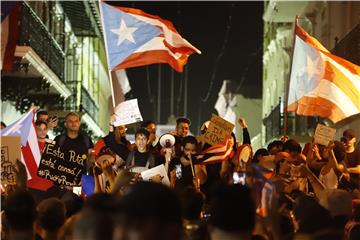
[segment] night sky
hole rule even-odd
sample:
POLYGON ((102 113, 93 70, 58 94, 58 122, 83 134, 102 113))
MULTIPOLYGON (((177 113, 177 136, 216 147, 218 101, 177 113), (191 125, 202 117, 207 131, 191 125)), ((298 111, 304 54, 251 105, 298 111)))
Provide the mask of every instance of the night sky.
MULTIPOLYGON (((187 64, 188 72, 188 111, 187 116, 192 122, 191 131, 196 135, 200 125, 211 117, 211 113, 216 113, 214 106, 222 83, 225 79, 234 81, 236 86, 241 85, 238 92, 248 97, 262 97, 262 49, 263 27, 262 17, 263 11, 263 2, 152 2, 107 2, 113 5, 136 8, 140 9, 150 14, 157 15, 172 22, 181 35, 201 51, 201 55, 195 54, 191 55, 187 64), (209 88, 212 77, 216 68, 216 72, 212 89, 209 88), (210 89, 210 96, 206 102, 201 101, 207 94, 210 89), (228 37, 224 37, 229 26, 228 37), (224 49, 223 54, 219 57, 222 48, 224 49)), ((138 98, 141 111, 144 119, 156 120, 158 64, 127 69, 128 78, 133 91, 126 95, 127 99, 138 98)), ((161 64, 162 76, 162 87, 161 119, 160 124, 166 124, 170 113, 170 85, 171 67, 166 64, 161 64)), ((183 98, 184 88, 182 84, 185 74, 175 72, 175 101, 174 112, 175 116, 184 116, 183 98)))

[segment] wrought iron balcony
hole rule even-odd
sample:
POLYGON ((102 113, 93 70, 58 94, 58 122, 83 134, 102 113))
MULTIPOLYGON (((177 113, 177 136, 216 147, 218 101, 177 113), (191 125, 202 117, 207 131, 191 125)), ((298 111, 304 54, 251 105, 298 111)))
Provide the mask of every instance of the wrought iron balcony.
POLYGON ((26 46, 30 46, 42 59, 57 76, 64 82, 64 68, 65 54, 64 52, 53 37, 44 24, 36 14, 25 1, 22 4, 22 11, 20 23, 20 28, 19 45, 26 46))
POLYGON ((93 119, 96 123, 98 120, 98 113, 99 109, 95 102, 88 92, 83 86, 81 89, 81 106, 80 111, 84 111, 88 113, 93 119))
MULTIPOLYGON (((263 123, 266 129, 265 136, 265 141, 268 142, 276 138, 278 139, 282 137, 284 133, 284 112, 282 108, 280 103, 275 106, 271 112, 267 117, 263 119, 263 123)), ((299 136, 306 135, 307 124, 306 121, 306 117, 295 116, 295 114, 291 112, 287 112, 287 120, 286 135, 292 138, 296 135, 299 136)))
MULTIPOLYGON (((319 117, 309 117, 296 115, 292 112, 287 112, 287 121, 286 134, 289 138, 293 138, 301 142, 307 142, 312 135, 318 122, 324 124, 325 120, 319 117)), ((284 112, 280 103, 274 107, 270 114, 267 117, 263 119, 263 123, 266 128, 265 137, 265 141, 268 142, 274 139, 279 139, 283 137, 284 131, 284 112)))
POLYGON ((66 16, 67 16, 71 23, 72 28, 76 36, 89 36, 102 38, 102 30, 99 11, 98 6, 98 1, 94 1, 90 0, 91 1, 60 1, 61 5, 64 10, 66 16))
POLYGON ((351 62, 355 64, 360 65, 360 24, 359 24, 342 39, 337 43, 335 47, 332 51, 334 54, 346 59, 351 62))

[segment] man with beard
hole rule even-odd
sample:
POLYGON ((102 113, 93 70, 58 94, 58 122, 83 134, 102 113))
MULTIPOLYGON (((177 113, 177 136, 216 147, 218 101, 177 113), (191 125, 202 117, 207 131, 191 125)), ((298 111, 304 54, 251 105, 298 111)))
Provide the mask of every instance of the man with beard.
MULTIPOLYGON (((197 187, 197 188, 200 186, 194 186, 194 175, 195 171, 194 167, 191 162, 195 154, 196 154, 197 142, 196 138, 192 136, 187 136, 182 140, 181 152, 181 156, 172 160, 169 167, 170 172, 170 176, 171 186, 174 186, 175 190, 179 190, 184 189, 190 186, 197 187)), ((197 181, 195 185, 198 185, 197 181)))
MULTIPOLYGON (((66 128, 66 133, 57 136, 54 140, 56 144, 55 146, 61 148, 63 152, 73 151, 84 160, 84 173, 89 166, 88 157, 94 145, 93 144, 90 137, 85 133, 80 131, 80 118, 78 114, 74 112, 71 112, 66 115, 64 124, 66 128)), ((77 179, 78 182, 81 179, 77 179)))
POLYGON ((175 131, 170 132, 170 134, 174 135, 175 139, 175 153, 176 157, 180 157, 182 154, 181 148, 183 139, 187 136, 188 136, 190 128, 191 122, 188 118, 185 118, 181 117, 176 120, 176 127, 175 131))
POLYGON ((160 137, 156 136, 156 124, 154 121, 150 120, 147 120, 149 121, 146 121, 141 124, 141 128, 145 128, 150 134, 149 137, 149 141, 148 143, 150 147, 155 148, 158 143, 160 137))

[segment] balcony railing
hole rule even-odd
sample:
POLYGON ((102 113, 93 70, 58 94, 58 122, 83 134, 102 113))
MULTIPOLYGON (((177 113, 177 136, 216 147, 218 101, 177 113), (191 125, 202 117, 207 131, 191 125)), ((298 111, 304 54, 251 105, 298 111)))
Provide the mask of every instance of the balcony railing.
MULTIPOLYGON (((279 103, 278 105, 274 107, 270 114, 265 118, 263 119, 263 123, 265 126, 266 130, 265 135, 265 139, 267 143, 275 138, 279 138, 283 136, 284 132, 284 113, 282 108, 281 110, 281 104, 279 103)), ((296 119, 293 113, 287 113, 287 122, 286 135, 289 136, 295 135, 302 127, 300 126, 296 126, 299 129, 295 129, 295 118, 296 119)))
POLYGON ((93 119, 96 123, 98 120, 98 113, 99 109, 98 107, 88 92, 83 86, 81 89, 81 107, 80 111, 84 111, 88 113, 93 119))
POLYGON ((20 30, 19 45, 30 46, 42 59, 59 78, 62 81, 64 81, 64 65, 65 55, 63 51, 56 41, 52 36, 42 21, 30 7, 26 2, 23 2, 22 7, 20 30))
POLYGON ((336 55, 337 55, 348 60, 349 61, 358 65, 360 65, 360 24, 359 24, 342 39, 338 42, 332 52, 336 55))
MULTIPOLYGON (((308 117, 296 115, 292 112, 287 112, 287 120, 286 135, 291 138, 295 138, 299 140, 308 140, 309 136, 313 136, 312 135, 317 123, 324 123, 323 119, 318 117, 308 117)), ((274 107, 270 114, 266 118, 262 119, 266 129, 265 133, 265 137, 266 143, 274 139, 278 139, 282 137, 284 133, 284 112, 280 103, 274 107)))

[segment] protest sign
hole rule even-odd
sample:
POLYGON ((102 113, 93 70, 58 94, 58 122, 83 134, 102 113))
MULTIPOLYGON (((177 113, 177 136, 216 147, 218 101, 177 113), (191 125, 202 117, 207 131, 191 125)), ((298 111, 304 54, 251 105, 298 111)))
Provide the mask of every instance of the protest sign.
POLYGON ((148 170, 141 172, 141 176, 144 181, 149 181, 160 182, 165 185, 170 186, 170 182, 165 169, 164 164, 157 166, 148 170))
POLYGON ((316 143, 319 144, 326 146, 329 144, 329 141, 332 141, 334 138, 336 131, 336 129, 320 124, 318 124, 315 131, 314 138, 316 143))
POLYGON ((231 136, 231 134, 235 126, 231 123, 220 117, 212 113, 212 117, 208 128, 204 135, 205 142, 211 145, 213 145, 223 141, 231 136))
POLYGON ((83 171, 85 167, 87 156, 84 154, 78 154, 75 150, 63 151, 60 147, 53 144, 47 143, 42 154, 40 164, 37 172, 38 176, 52 181, 56 184, 59 185, 73 186, 78 184, 81 178, 83 171))
POLYGON ((114 126, 126 125, 134 123, 143 121, 143 119, 138 106, 138 101, 137 99, 134 99, 123 102, 116 106, 115 111, 115 117, 114 126))
POLYGON ((16 179, 15 174, 13 170, 15 166, 15 161, 21 159, 21 137, 19 136, 1 136, 1 183, 4 184, 16 184, 16 179))

